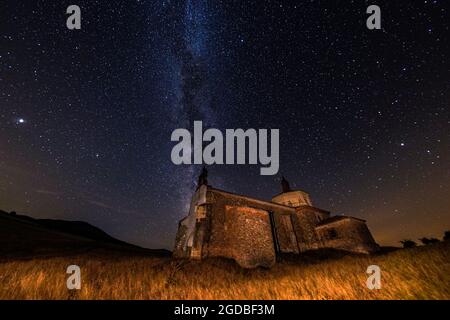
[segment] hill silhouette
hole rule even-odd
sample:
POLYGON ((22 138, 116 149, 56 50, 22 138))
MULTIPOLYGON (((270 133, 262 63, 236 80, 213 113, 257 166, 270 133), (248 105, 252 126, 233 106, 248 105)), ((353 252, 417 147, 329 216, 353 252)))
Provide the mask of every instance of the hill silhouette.
POLYGON ((0 257, 5 259, 10 258, 32 258, 38 256, 62 256, 91 251, 113 251, 122 254, 157 255, 159 256, 170 255, 169 251, 162 249, 146 249, 114 238, 102 230, 88 223, 80 221, 71 221, 47 219, 37 219, 24 215, 18 215, 14 212, 10 213, 0 210, 0 257))

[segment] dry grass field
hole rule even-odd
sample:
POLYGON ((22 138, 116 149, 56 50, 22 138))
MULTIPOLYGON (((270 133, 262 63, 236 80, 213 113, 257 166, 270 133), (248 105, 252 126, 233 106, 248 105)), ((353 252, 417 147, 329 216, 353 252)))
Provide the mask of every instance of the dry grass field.
POLYGON ((60 258, 45 258, 23 261, 6 261, 0 263, 0 299, 254 299, 445 299, 450 300, 450 246, 448 242, 422 247, 400 250, 376 256, 348 256, 332 259, 326 259, 309 257, 286 259, 278 263, 271 269, 243 270, 231 261, 216 259, 201 262, 173 260, 169 258, 115 256, 107 253, 92 253, 60 258), (81 269, 82 289, 69 291, 66 287, 66 267, 71 264, 79 265, 81 269), (369 290, 366 286, 366 268, 373 264, 380 266, 382 273, 382 288, 378 290, 369 290))

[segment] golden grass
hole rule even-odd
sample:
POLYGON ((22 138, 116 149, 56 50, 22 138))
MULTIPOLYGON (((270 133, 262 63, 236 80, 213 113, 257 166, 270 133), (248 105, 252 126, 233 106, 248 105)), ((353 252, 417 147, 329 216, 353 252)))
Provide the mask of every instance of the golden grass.
POLYGON ((7 262, 0 263, 0 299, 443 299, 448 300, 450 296, 450 255, 448 242, 434 245, 396 251, 388 254, 375 256, 347 256, 336 260, 318 261, 287 260, 277 264, 271 269, 243 270, 228 260, 214 259, 201 262, 173 260, 169 258, 104 256, 89 254, 70 257, 7 262), (66 267, 71 264, 79 265, 81 269, 82 289, 69 291, 66 287, 66 267), (382 273, 382 288, 378 290, 369 290, 366 286, 366 268, 373 264, 380 266, 382 273))

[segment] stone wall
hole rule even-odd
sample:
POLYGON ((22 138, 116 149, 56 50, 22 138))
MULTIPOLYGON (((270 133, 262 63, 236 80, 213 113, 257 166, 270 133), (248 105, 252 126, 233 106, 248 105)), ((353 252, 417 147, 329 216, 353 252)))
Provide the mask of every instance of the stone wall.
MULTIPOLYGON (((234 246, 238 244, 234 241, 230 243, 229 239, 229 235, 239 229, 241 233, 246 234, 245 228, 240 228, 235 222, 233 223, 227 220, 227 207, 238 207, 247 208, 243 212, 249 208, 257 209, 264 211, 267 216, 268 222, 270 227, 270 221, 269 212, 274 212, 275 214, 290 214, 296 211, 292 208, 266 202, 229 193, 217 189, 209 188, 207 195, 207 201, 210 205, 212 214, 210 218, 211 232, 204 251, 206 256, 212 256, 233 257, 234 246)), ((286 237, 281 237, 280 241, 282 246, 287 247, 290 240, 286 237)), ((256 229, 252 227, 253 231, 248 231, 252 236, 256 236, 256 229)), ((264 237, 266 233, 263 228, 261 231, 261 237, 264 237)))
MULTIPOLYGON (((174 257, 183 258, 190 257, 192 248, 193 247, 199 220, 203 217, 196 217, 200 212, 198 209, 200 205, 206 204, 206 195, 208 190, 207 186, 203 185, 196 192, 192 197, 189 212, 187 216, 179 222, 178 230, 177 232, 175 244, 173 252, 174 257)), ((198 240, 196 241, 197 248, 202 245, 198 240)))
POLYGON ((212 227, 211 238, 209 244, 208 254, 216 256, 224 253, 229 256, 228 249, 224 249, 226 246, 225 240, 227 231, 228 233, 230 226, 223 227, 224 219, 225 206, 247 207, 259 209, 268 212, 272 212, 275 222, 275 230, 277 239, 278 247, 282 252, 298 252, 295 234, 289 231, 291 228, 283 222, 282 216, 286 215, 290 216, 295 213, 295 209, 290 207, 273 203, 263 201, 229 193, 219 190, 210 188, 208 193, 207 200, 212 206, 212 210, 214 213, 211 218, 211 223, 212 227))
POLYGON ((360 253, 371 253, 377 251, 379 248, 372 236, 368 228, 363 220, 348 217, 347 219, 343 219, 327 224, 316 227, 316 230, 319 237, 321 246, 325 248, 331 248, 353 252, 360 253))
POLYGON ((276 262, 276 257, 269 214, 267 211, 259 209, 246 207, 225 206, 227 231, 226 238, 232 258, 241 266, 245 268, 252 268, 260 266, 265 267, 270 267, 276 262))
POLYGON ((274 212, 275 228, 278 244, 278 251, 285 253, 299 253, 298 243, 296 234, 294 229, 293 218, 293 212, 287 213, 274 212))
POLYGON ((289 192, 284 192, 272 198, 272 202, 285 205, 287 206, 296 207, 303 205, 307 205, 311 206, 312 204, 310 198, 310 197, 306 192, 300 191, 291 191, 289 192))
POLYGON ((313 211, 300 211, 296 212, 293 218, 295 229, 296 235, 297 235, 299 251, 301 252, 315 248, 317 245, 317 236, 315 232, 315 227, 318 222, 316 216, 313 211))
POLYGON ((182 221, 180 221, 177 232, 175 240, 175 244, 173 252, 173 256, 179 258, 187 258, 188 256, 185 246, 184 246, 187 240, 187 232, 188 234, 187 226, 182 223, 182 221))

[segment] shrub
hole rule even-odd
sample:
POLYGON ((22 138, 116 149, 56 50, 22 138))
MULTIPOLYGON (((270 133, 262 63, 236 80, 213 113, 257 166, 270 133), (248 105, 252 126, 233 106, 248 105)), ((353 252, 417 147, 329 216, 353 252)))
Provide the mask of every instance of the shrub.
POLYGON ((403 240, 399 242, 402 243, 403 247, 404 248, 408 248, 415 247, 417 245, 416 242, 415 242, 411 240, 403 240))

